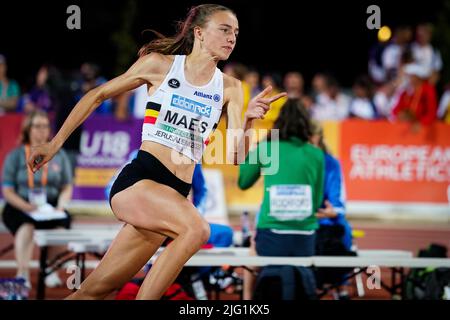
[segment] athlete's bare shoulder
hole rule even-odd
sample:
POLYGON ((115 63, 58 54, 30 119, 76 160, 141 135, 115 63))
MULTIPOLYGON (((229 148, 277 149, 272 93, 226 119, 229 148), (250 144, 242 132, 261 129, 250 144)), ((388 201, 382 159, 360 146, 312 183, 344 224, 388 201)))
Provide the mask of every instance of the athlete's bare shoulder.
POLYGON ((153 85, 162 80, 169 71, 172 64, 174 60, 175 55, 165 55, 153 52, 139 58, 135 63, 132 68, 135 75, 139 78, 144 79, 148 83, 153 85))
POLYGON ((139 58, 136 62, 136 64, 139 68, 139 70, 147 74, 154 74, 167 73, 170 68, 171 64, 173 63, 174 57, 173 55, 164 55, 159 53, 153 52, 139 58))
POLYGON ((237 94, 239 94, 242 87, 241 82, 241 81, 231 76, 224 74, 223 73, 224 91, 224 101, 225 105, 228 101, 229 102, 230 98, 237 94))

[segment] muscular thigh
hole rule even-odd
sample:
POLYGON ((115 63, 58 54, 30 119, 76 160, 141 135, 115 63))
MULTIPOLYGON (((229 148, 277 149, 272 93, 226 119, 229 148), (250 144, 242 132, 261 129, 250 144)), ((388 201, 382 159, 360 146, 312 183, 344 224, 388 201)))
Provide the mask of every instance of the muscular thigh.
POLYGON ((119 219, 135 226, 157 232, 171 237, 175 237, 191 226, 197 223, 202 223, 203 219, 191 202, 172 188, 162 184, 149 180, 145 179, 139 181, 133 185, 114 195, 111 201, 112 210, 119 219))

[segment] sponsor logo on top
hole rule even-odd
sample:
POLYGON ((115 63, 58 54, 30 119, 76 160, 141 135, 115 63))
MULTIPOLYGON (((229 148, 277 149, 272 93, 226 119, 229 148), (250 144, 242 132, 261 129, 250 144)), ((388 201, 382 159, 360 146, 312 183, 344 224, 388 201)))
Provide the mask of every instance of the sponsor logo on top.
POLYGON ((180 83, 179 80, 178 80, 174 78, 173 78, 168 81, 168 85, 172 88, 178 88, 180 87, 180 83))
POLYGON ((194 94, 194 96, 196 96, 211 100, 215 100, 213 101, 218 102, 220 101, 220 96, 219 94, 215 94, 213 95, 204 93, 200 91, 195 91, 194 94))
POLYGON ((180 109, 186 110, 199 115, 204 116, 209 118, 211 115, 211 111, 212 107, 184 97, 177 95, 173 94, 171 101, 171 105, 180 109))

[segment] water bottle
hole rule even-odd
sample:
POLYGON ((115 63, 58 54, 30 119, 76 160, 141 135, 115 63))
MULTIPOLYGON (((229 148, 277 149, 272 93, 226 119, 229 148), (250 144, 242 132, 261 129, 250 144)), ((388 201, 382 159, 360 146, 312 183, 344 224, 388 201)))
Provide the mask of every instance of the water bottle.
POLYGON ((204 286, 203 281, 201 280, 202 279, 197 277, 199 276, 195 274, 191 276, 192 286, 193 291, 195 296, 197 300, 208 300, 207 293, 204 286))
POLYGON ((250 224, 249 215, 248 211, 244 211, 242 215, 241 221, 242 241, 242 246, 245 247, 249 247, 250 245, 250 240, 251 236, 250 229, 250 224))

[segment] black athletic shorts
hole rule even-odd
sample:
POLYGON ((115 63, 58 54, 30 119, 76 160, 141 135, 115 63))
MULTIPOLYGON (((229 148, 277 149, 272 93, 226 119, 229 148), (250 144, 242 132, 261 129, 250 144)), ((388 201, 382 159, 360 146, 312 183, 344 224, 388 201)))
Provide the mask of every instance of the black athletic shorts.
POLYGON ((174 189, 186 198, 191 190, 191 184, 184 181, 175 176, 170 170, 155 157, 151 154, 140 149, 135 159, 124 167, 118 176, 111 188, 109 199, 110 204, 113 196, 117 193, 125 189, 139 181, 145 179, 149 179, 168 186, 174 189))

